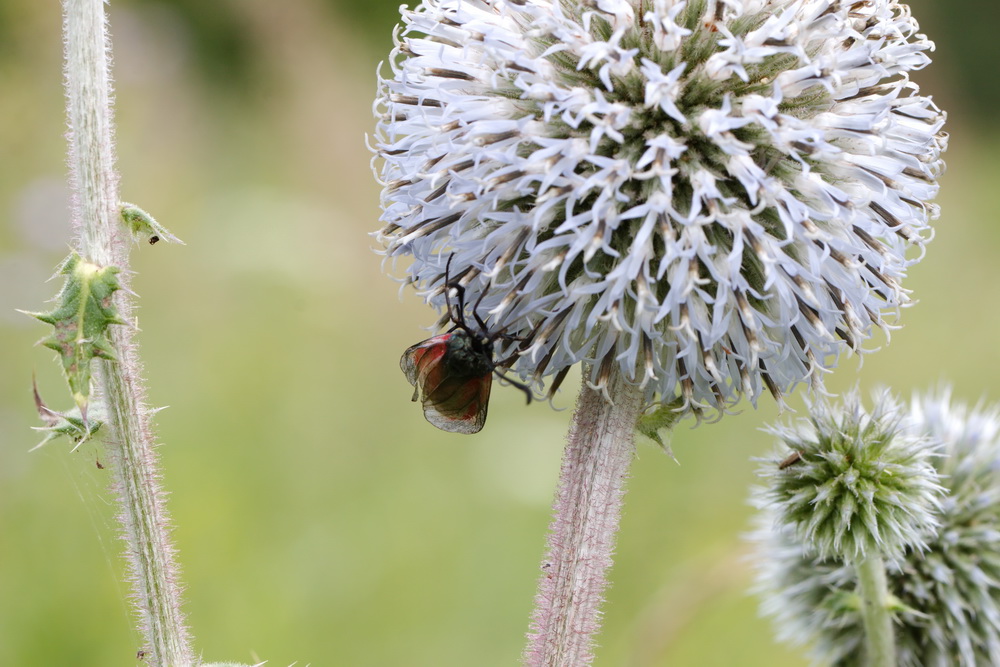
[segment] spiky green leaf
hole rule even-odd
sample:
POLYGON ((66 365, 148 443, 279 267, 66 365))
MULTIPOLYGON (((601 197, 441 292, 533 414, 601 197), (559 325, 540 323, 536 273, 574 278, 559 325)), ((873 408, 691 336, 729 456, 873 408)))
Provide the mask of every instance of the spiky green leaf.
POLYGON ((75 443, 74 450, 95 436, 102 427, 105 421, 104 410, 98 406, 91 407, 90 413, 86 419, 80 409, 75 407, 65 412, 59 412, 51 409, 43 401, 33 379, 33 389, 35 405, 39 415, 45 426, 32 428, 44 434, 44 439, 31 449, 32 452, 60 436, 68 437, 75 443))
POLYGON ((46 313, 26 313, 53 327, 53 332, 40 342, 58 353, 72 394, 82 419, 86 422, 92 372, 91 367, 93 358, 115 360, 115 355, 107 335, 110 324, 126 324, 118 315, 112 301, 113 293, 121 288, 117 278, 120 268, 113 266, 101 267, 83 259, 73 251, 60 267, 60 274, 67 276, 63 287, 56 299, 58 304, 54 310, 46 313))

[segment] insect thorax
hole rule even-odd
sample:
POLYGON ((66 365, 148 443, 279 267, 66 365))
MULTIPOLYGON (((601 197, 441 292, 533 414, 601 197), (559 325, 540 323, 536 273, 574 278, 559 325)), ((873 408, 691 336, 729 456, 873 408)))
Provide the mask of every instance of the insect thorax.
POLYGON ((447 352, 444 358, 444 362, 449 372, 459 377, 479 377, 490 373, 494 368, 492 357, 492 345, 486 340, 474 337, 465 331, 458 329, 447 341, 447 352))

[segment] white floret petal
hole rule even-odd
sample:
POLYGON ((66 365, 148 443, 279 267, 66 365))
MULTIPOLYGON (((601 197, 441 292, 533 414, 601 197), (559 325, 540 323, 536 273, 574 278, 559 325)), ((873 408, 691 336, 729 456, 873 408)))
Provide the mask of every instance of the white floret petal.
POLYGON ((441 310, 446 263, 491 329, 510 334, 497 346, 521 377, 559 376, 578 361, 593 364, 591 383, 601 384, 601 367, 617 362, 627 378, 664 402, 681 395, 691 408, 726 406, 767 389, 778 398, 801 381, 822 388, 822 377, 846 347, 858 353, 877 328, 888 329, 909 298, 900 283, 930 238, 938 176, 943 171, 944 115, 907 77, 927 64, 932 44, 920 33, 906 6, 892 0, 859 3, 831 0, 592 0, 576 3, 542 0, 426 0, 412 10, 404 8, 388 70, 379 80, 374 145, 383 189, 380 240, 389 256, 412 256, 406 279, 441 310))

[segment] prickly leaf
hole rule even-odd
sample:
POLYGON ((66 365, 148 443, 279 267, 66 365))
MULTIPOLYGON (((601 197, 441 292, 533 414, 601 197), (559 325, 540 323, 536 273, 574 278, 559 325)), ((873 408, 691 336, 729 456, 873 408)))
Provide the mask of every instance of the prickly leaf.
POLYGON ((65 284, 56 299, 58 303, 55 309, 47 313, 27 313, 52 326, 54 331, 40 342, 58 353, 73 397, 85 422, 87 415, 87 405, 90 395, 91 363, 94 358, 114 360, 115 356, 107 336, 108 325, 125 323, 118 315, 112 302, 113 293, 121 288, 116 275, 120 270, 115 266, 101 267, 86 261, 74 252, 63 263, 60 273, 66 276, 65 284))
POLYGON ((75 407, 66 412, 59 412, 51 409, 43 401, 33 380, 33 388, 35 404, 39 415, 45 426, 32 428, 45 434, 44 438, 31 451, 39 448, 60 436, 65 436, 69 438, 75 443, 74 450, 96 435, 103 425, 105 420, 103 410, 98 406, 91 407, 89 418, 85 419, 79 408, 75 407))

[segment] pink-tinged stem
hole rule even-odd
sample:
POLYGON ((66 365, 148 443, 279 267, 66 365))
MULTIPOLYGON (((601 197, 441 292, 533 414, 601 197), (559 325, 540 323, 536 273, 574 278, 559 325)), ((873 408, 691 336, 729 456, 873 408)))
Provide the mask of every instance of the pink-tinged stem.
POLYGON ((548 540, 548 552, 543 561, 524 661, 526 667, 574 667, 591 664, 595 637, 600 627, 600 611, 620 519, 625 483, 634 452, 634 432, 642 405, 642 390, 625 383, 616 367, 607 378, 606 388, 613 402, 609 402, 602 393, 584 385, 578 400, 567 442, 548 540))
MULTIPOLYGON (((109 336, 117 361, 98 361, 98 383, 107 406, 108 435, 105 440, 120 505, 120 516, 134 591, 133 596, 140 618, 147 663, 159 666, 183 667, 194 663, 189 634, 180 609, 180 586, 174 554, 169 537, 168 522, 144 393, 138 352, 131 327, 117 325, 110 327, 109 336)), ((84 258, 100 266, 119 266, 123 286, 128 286, 128 239, 124 239, 114 159, 109 53, 104 0, 63 0, 64 17, 69 159, 79 251, 84 258)), ((125 288, 115 294, 115 306, 123 320, 133 320, 131 296, 125 288)))

